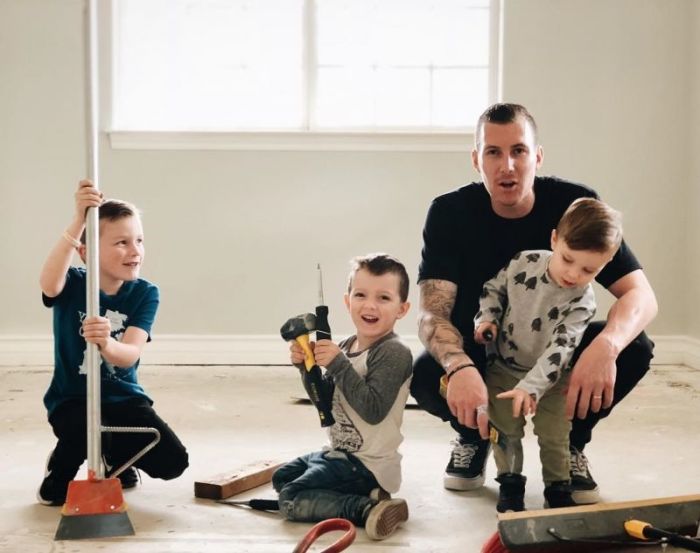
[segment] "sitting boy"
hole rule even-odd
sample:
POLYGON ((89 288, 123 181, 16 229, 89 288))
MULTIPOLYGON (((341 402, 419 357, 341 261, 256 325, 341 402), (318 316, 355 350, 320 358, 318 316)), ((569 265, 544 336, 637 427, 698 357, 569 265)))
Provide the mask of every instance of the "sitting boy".
MULTIPOLYGON (((329 340, 319 340, 313 348, 317 365, 324 366, 335 385, 331 410, 336 423, 329 427, 330 444, 321 451, 302 456, 278 469, 272 479, 274 489, 279 492, 280 511, 288 520, 310 522, 338 517, 348 519, 358 526, 363 526, 371 539, 380 540, 389 537, 399 525, 408 519, 408 507, 404 499, 391 499, 390 494, 398 491, 401 481, 400 455, 398 447, 403 438, 400 430, 412 372, 412 354, 393 331, 395 322, 406 314, 410 305, 407 301, 409 281, 405 267, 396 259, 385 254, 375 254, 353 259, 345 302, 357 333, 337 345, 329 340)), ((303 370, 304 353, 296 342, 291 342, 291 362, 303 370)))
POLYGON ((522 438, 526 415, 533 414, 534 431, 538 438, 544 483, 545 507, 575 506, 571 496, 569 436, 571 423, 565 416, 566 389, 572 356, 595 312, 595 298, 591 282, 612 258, 622 242, 621 215, 599 200, 583 197, 573 202, 562 217, 551 237, 552 251, 524 251, 519 253, 493 278, 485 283, 475 321, 475 341, 487 344, 488 365, 485 380, 489 396, 488 414, 491 421, 499 430, 503 439, 494 448, 500 490, 497 508, 499 512, 524 510, 525 477, 521 474, 523 466, 522 438))
MULTIPOLYGON (((37 495, 41 504, 58 506, 65 502, 68 486, 87 456, 86 369, 86 342, 97 344, 101 357, 101 423, 106 426, 155 427, 160 433, 160 441, 134 465, 154 478, 171 479, 180 475, 188 467, 188 453, 170 427, 153 411, 151 400, 137 381, 137 370, 143 345, 148 341, 159 302, 159 288, 138 276, 144 255, 143 232, 139 212, 130 204, 117 200, 106 200, 90 181, 82 180, 75 195, 75 215, 62 236, 50 251, 41 271, 40 281, 44 304, 53 309, 54 354, 55 364, 53 378, 44 398, 49 420, 58 441, 48 458, 45 476, 37 495), (100 316, 86 318, 86 269, 70 266, 74 250, 85 261, 85 218, 88 207, 99 208, 99 250, 100 316)), ((150 442, 151 435, 132 433, 104 434, 103 442, 107 472, 114 471, 150 442)), ((138 473, 133 466, 118 475, 124 489, 138 484, 138 473)))

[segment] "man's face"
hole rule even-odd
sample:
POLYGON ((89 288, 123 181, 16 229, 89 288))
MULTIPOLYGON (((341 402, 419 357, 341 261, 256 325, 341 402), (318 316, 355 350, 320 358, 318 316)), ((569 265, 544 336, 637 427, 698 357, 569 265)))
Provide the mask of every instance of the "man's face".
POLYGON ((536 171, 542 163, 543 155, 541 146, 537 145, 532 127, 523 117, 517 117, 514 122, 505 124, 484 123, 477 141, 479 145, 472 153, 473 166, 479 173, 491 197, 491 203, 494 210, 498 215, 508 218, 518 218, 527 215, 534 205, 534 180, 536 171))

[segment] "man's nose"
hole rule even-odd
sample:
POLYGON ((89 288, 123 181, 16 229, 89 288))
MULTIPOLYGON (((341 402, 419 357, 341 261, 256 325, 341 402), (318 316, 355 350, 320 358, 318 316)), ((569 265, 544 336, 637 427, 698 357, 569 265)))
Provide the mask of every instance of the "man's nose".
POLYGON ((515 164, 515 160, 513 156, 507 155, 509 156, 504 156, 503 163, 503 171, 506 172, 512 172, 514 169, 515 164))

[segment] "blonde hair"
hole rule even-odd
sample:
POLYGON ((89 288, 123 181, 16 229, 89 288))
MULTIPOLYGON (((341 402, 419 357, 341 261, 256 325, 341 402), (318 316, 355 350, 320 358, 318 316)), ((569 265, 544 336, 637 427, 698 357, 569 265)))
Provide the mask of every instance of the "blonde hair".
POLYGON ((572 203, 561 218, 556 229, 558 238, 563 239, 572 250, 589 250, 599 252, 617 251, 622 241, 623 235, 621 213, 599 200, 592 198, 579 198, 572 203))

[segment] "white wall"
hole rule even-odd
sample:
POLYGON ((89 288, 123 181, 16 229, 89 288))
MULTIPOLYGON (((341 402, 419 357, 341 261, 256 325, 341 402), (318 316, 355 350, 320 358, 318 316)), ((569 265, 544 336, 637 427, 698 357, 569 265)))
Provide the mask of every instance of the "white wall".
MULTIPOLYGON (((143 275, 160 284, 164 299, 155 331, 166 334, 275 334, 286 317, 312 308, 315 302, 316 262, 323 263, 327 299, 338 335, 351 330, 340 303, 349 256, 376 250, 387 250, 403 259, 415 281, 423 219, 431 197, 473 179, 466 143, 465 153, 140 151, 104 149, 102 187, 108 194, 132 200, 144 210, 148 255, 143 275)), ((698 8, 692 1, 638 0, 505 0, 504 99, 526 104, 538 119, 545 151, 544 174, 555 174, 590 184, 625 215, 626 233, 658 293, 662 309, 651 330, 655 334, 700 334, 700 324, 687 322, 687 288, 679 285, 677 273, 689 263, 684 247, 697 247, 699 163, 691 161, 690 140, 698 141, 697 125, 687 125, 690 85, 695 85, 695 119, 698 123, 698 38, 693 39, 689 16, 698 21, 698 8), (686 184, 692 172, 695 186, 686 184)), ((4 0, 0 5, 0 116, 3 131, 0 135, 0 229, 3 239, 0 334, 48 334, 51 316, 41 305, 36 279, 44 255, 70 218, 73 188, 84 170, 81 0, 4 0)), ((398 328, 403 334, 416 334, 414 310, 398 328)), ((700 274, 700 262, 693 258, 691 270, 700 274)))

